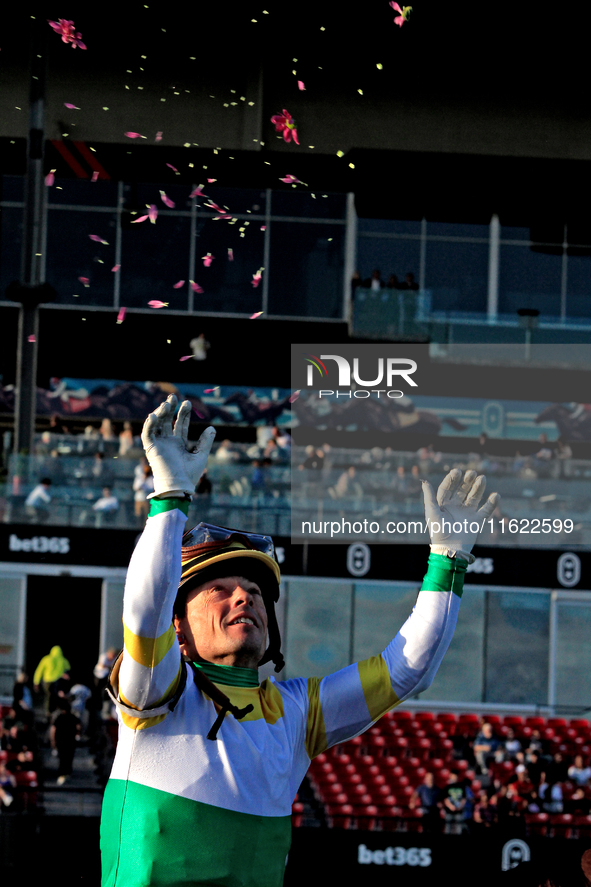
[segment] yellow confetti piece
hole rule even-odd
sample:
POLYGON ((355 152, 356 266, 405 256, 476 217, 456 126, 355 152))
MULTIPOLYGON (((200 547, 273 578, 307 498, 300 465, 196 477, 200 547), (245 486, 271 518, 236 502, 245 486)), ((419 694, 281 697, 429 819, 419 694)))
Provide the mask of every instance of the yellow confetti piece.
POLYGON ((320 27, 321 32, 322 31, 325 31, 326 30, 325 27, 320 27))
POLYGON ((184 143, 183 147, 184 146, 185 147, 189 147, 192 145, 189 143, 184 143))
POLYGON ((161 98, 160 100, 161 102, 165 102, 166 100, 166 98, 161 98))
POLYGON ((109 107, 105 106, 103 106, 102 110, 106 111, 109 110, 109 107))
POLYGON ((292 72, 293 75, 296 75, 297 73, 296 69, 293 69, 292 72))
POLYGON ((255 19, 251 19, 251 22, 256 23, 257 23, 257 20, 255 19))
POLYGON ((340 150, 338 151, 337 152, 337 156, 342 158, 344 156, 344 152, 340 150))
POLYGON ((361 95, 363 95, 363 91, 362 89, 358 89, 358 93, 361 95))
POLYGON ((249 101, 251 102, 248 102, 248 105, 252 107, 255 103, 253 101, 249 101))
POLYGON ((381 63, 377 63, 376 66, 376 67, 378 70, 382 70, 383 69, 383 65, 381 63))
POLYGON ((349 167, 353 169, 355 168, 355 164, 353 163, 349 163, 349 167))

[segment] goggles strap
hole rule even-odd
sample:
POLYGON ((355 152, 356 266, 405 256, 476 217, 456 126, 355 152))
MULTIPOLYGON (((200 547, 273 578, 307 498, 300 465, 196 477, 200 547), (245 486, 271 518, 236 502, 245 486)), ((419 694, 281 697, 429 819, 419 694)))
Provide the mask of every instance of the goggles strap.
POLYGON ((211 698, 214 703, 220 706, 220 710, 215 721, 207 735, 207 739, 217 741, 217 734, 222 724, 227 712, 229 712, 237 719, 241 719, 247 714, 253 710, 254 706, 250 704, 241 709, 231 703, 230 699, 208 678, 202 670, 197 668, 189 661, 194 675, 195 681, 199 689, 211 698))

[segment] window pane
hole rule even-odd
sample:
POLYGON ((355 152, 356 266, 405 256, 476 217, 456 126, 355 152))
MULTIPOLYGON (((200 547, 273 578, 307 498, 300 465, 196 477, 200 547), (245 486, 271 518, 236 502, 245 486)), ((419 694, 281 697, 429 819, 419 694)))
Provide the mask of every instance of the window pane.
POLYGON ((567 295, 566 312, 568 317, 591 317, 591 256, 569 256, 567 270, 567 295))
POLYGON ((550 594, 510 592, 487 592, 486 611, 487 634, 486 657, 486 677, 485 702, 511 704, 543 704, 547 701, 548 683, 549 608, 550 594))
POLYGON ((421 221, 408 221, 385 219, 374 219, 358 218, 358 230, 359 234, 370 233, 402 234, 421 235, 421 221))
POLYGON ((285 678, 297 677, 323 676, 350 664, 350 633, 352 584, 345 581, 319 581, 307 582, 294 579, 289 581, 289 596, 287 625, 285 678))
POLYGON ((556 680, 556 704, 561 705, 578 705, 587 706, 591 693, 591 647, 589 640, 591 629, 591 606, 572 603, 559 602, 557 610, 556 680))
POLYGON ((473 244, 457 242, 428 241, 426 252, 426 270, 425 287, 432 292, 432 310, 485 312, 487 304, 488 272, 488 244, 473 244))
POLYGON ((2 178, 2 186, 1 199, 4 201, 24 201, 24 192, 25 180, 24 176, 8 175, 4 175, 2 178))
MULTIPOLYGON (((154 225, 147 220, 122 230, 121 288, 120 303, 127 307, 147 307, 148 302, 155 299, 168 302, 171 309, 187 310, 187 292, 186 288, 174 289, 174 284, 181 279, 186 281, 189 277, 190 218, 160 214, 154 225)), ((200 275, 196 276, 197 282, 203 286, 200 275)))
POLYGON ((21 256, 23 221, 23 209, 2 207, 0 214, 0 290, 3 299, 6 298, 5 291, 9 283, 20 280, 21 256))
POLYGON ((115 263, 116 214, 61 210, 49 210, 47 228, 47 252, 46 279, 58 292, 56 303, 72 305, 113 305, 114 276, 111 269, 115 263), (109 242, 104 244, 89 239, 92 233, 109 242), (80 281, 79 277, 88 278, 89 284, 80 281))
POLYGON ((65 204, 91 206, 117 207, 117 193, 118 187, 117 182, 102 180, 98 180, 94 183, 89 180, 71 179, 56 177, 54 185, 48 188, 47 197, 49 205, 61 205, 65 204))
POLYGON ((463 224, 433 222, 427 221, 427 236, 445 236, 460 237, 483 238, 488 240, 489 234, 489 225, 463 224))
POLYGON ((529 243, 530 239, 530 229, 527 227, 511 227, 501 226, 501 232, 500 234, 501 240, 517 240, 524 241, 529 243))
POLYGON ((346 194, 327 194, 320 191, 300 191, 296 189, 273 191, 271 217, 286 216, 306 218, 319 218, 344 219, 346 215, 346 194))
POLYGON ((537 308, 542 314, 560 316, 560 304, 562 257, 557 255, 550 255, 534 252, 526 247, 500 245, 499 312, 514 315, 519 308, 537 308))
POLYGON ((270 233, 269 314, 282 315, 298 315, 310 317, 340 317, 342 313, 345 226, 334 226, 326 224, 281 222, 273 221, 270 233))
POLYGON ((262 282, 256 288, 252 286, 253 274, 264 265, 264 235, 260 221, 253 221, 246 226, 244 220, 231 224, 225 220, 216 220, 199 216, 196 231, 196 280, 204 289, 204 294, 194 294, 193 305, 196 310, 244 313, 249 315, 262 309, 262 282), (209 267, 204 267, 203 258, 209 252, 215 257, 209 267), (244 227, 245 236, 241 237, 239 227, 244 227), (233 260, 229 259, 228 249, 232 249, 233 260))
POLYGON ((483 589, 466 586, 455 632, 447 652, 430 688, 420 695, 421 700, 431 700, 469 702, 482 702, 484 663, 484 609, 485 593, 483 589))
POLYGON ((380 654, 396 635, 410 614, 415 604, 419 590, 417 586, 406 587, 397 585, 375 584, 368 582, 355 584, 355 614, 353 660, 358 661, 380 654))
POLYGON ((414 274, 415 280, 419 280, 420 254, 420 240, 412 240, 364 237, 358 237, 357 262, 359 272, 364 283, 369 279, 374 269, 380 270, 383 282, 387 283, 391 275, 396 275, 399 282, 404 281, 406 274, 410 272, 414 274))

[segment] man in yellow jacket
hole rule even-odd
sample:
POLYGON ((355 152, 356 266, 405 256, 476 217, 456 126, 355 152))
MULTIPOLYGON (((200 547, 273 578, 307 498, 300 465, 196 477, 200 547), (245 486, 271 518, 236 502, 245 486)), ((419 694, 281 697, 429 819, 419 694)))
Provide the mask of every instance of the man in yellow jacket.
POLYGON ((41 659, 35 671, 33 680, 34 688, 36 692, 42 687, 44 698, 44 711, 49 716, 50 700, 50 688, 53 683, 61 678, 70 668, 70 663, 64 656, 60 646, 56 645, 51 648, 50 653, 41 659))

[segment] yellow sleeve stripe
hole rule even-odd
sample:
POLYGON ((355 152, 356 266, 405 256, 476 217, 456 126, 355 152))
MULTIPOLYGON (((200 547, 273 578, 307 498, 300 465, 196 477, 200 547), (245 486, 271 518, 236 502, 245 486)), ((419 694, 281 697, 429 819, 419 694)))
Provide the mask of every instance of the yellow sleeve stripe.
POLYGON ((319 696, 320 679, 316 677, 308 679, 308 684, 307 688, 308 696, 308 714, 307 718, 305 747, 310 760, 327 749, 327 739, 324 718, 319 696))
POLYGON ((382 656, 375 656, 358 663, 359 675, 365 699, 372 722, 376 720, 395 706, 399 704, 400 700, 392 689, 390 676, 387 665, 382 656))
MULTIPOLYGON (((133 730, 138 730, 145 729, 161 722, 166 717, 166 713, 150 718, 136 718, 124 712, 120 712, 124 724, 129 728, 133 730)), ((161 698, 150 704, 150 708, 155 708, 163 704, 168 699, 172 698, 178 687, 181 676, 181 670, 183 665, 182 662, 176 676, 161 698)), ((128 701, 123 694, 119 691, 119 700, 126 706, 140 710, 137 706, 128 701)))
POLYGON ((171 624, 167 631, 157 638, 144 637, 135 635, 124 623, 124 638, 125 650, 136 663, 149 668, 156 667, 164 658, 176 641, 174 626, 171 624))

